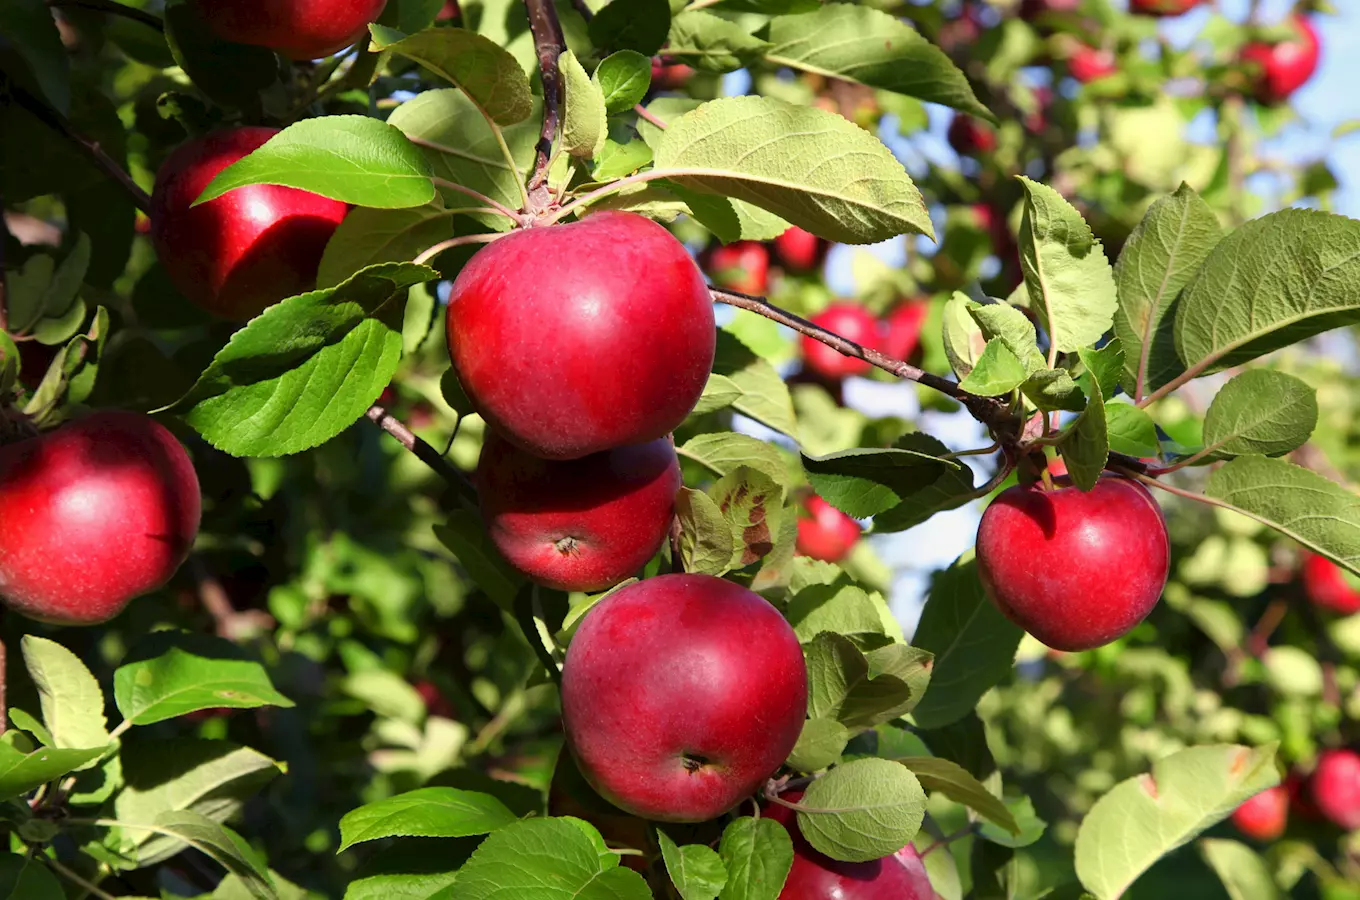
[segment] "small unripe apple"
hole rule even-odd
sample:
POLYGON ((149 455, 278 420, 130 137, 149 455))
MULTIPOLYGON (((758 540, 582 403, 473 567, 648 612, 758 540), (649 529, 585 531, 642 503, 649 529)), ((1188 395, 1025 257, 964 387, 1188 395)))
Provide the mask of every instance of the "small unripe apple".
POLYGON ((960 156, 975 156, 989 153, 995 150, 998 144, 997 132, 991 125, 973 117, 962 114, 955 114, 947 132, 947 138, 950 145, 960 156))
POLYGON ((918 298, 900 303, 886 316, 886 334, 883 340, 884 351, 894 359, 907 360, 919 346, 922 328, 929 313, 929 305, 927 301, 918 298))
POLYGON ((1083 84, 1114 74, 1118 70, 1117 61, 1114 54, 1110 51, 1087 46, 1082 46, 1076 50, 1068 60, 1068 68, 1074 79, 1083 84))
POLYGON ((266 47, 296 60, 310 60, 328 56, 351 45, 367 32, 368 25, 376 20, 386 6, 386 0, 192 0, 194 7, 219 37, 232 42, 266 47))
POLYGON ((245 127, 215 132, 186 142, 170 155, 159 171, 152 196, 151 236, 156 252, 173 285, 191 301, 215 316, 236 321, 248 320, 279 300, 314 289, 322 251, 349 208, 346 204, 299 189, 265 184, 241 186, 196 207, 191 206, 217 173, 254 151, 279 131, 271 128, 245 127))
POLYGON ((1289 803, 1289 794, 1284 785, 1278 785, 1255 795, 1242 803, 1232 814, 1232 822, 1243 834, 1256 840, 1266 842, 1276 840, 1284 831, 1287 823, 1289 803))
POLYGON ((1131 13, 1155 17, 1173 17, 1181 15, 1201 4, 1204 0, 1130 0, 1129 7, 1131 13))
POLYGON ((1169 573, 1169 539, 1160 509, 1143 486, 1124 478, 1103 475, 1090 493, 1071 487, 1044 490, 1039 484, 1017 485, 1001 493, 983 513, 978 533, 976 554, 979 574, 986 593, 1005 616, 1046 645, 1057 650, 1076 651, 1102 646, 1128 633, 1148 615, 1160 597, 1169 573))
POLYGON ((476 477, 482 515, 493 543, 511 564, 536 583, 561 590, 594 591, 605 589, 638 573, 666 540, 674 511, 674 498, 682 483, 676 452, 669 438, 616 448, 574 460, 550 461, 528 454, 491 431, 485 438, 476 477))
POLYGON ((861 529, 857 521, 816 495, 811 495, 805 505, 809 516, 798 520, 797 529, 796 550, 798 554, 831 563, 839 562, 849 554, 860 537, 861 529))
POLYGON ((1304 558, 1301 571, 1303 585, 1306 595, 1314 604, 1348 616, 1360 611, 1360 591, 1348 581, 1346 572, 1335 563, 1321 556, 1307 552, 1304 558))
POLYGON ((456 277, 450 294, 447 324, 450 353, 459 380, 476 409, 503 436, 534 455, 550 459, 573 459, 624 445, 643 443, 666 436, 686 418, 700 398, 712 366, 717 337, 712 302, 705 279, 683 245, 658 223, 631 212, 602 211, 573 224, 529 228, 513 232, 477 252, 456 277))
POLYGON ((709 575, 673 574, 649 578, 607 596, 584 616, 566 654, 561 685, 562 715, 566 741, 584 777, 601 796, 622 810, 656 821, 697 822, 716 818, 753 795, 780 768, 799 737, 806 716, 808 682, 803 653, 792 627, 766 599, 738 585, 709 575))
POLYGON ((797 272, 810 271, 819 265, 823 256, 824 242, 814 234, 796 226, 791 226, 774 239, 774 245, 777 256, 785 269, 797 272))
POLYGON ((1318 66, 1320 53, 1319 35, 1307 17, 1296 15, 1289 20, 1298 37, 1275 44, 1251 43, 1242 49, 1242 59, 1256 68, 1255 95, 1262 104, 1271 105, 1285 102, 1312 77, 1318 66))
POLYGON ((764 295, 768 287, 769 252, 766 246, 756 241, 739 241, 714 248, 709 257, 708 270, 716 287, 753 295, 764 295))
POLYGON ((1328 820, 1348 831, 1360 828, 1360 755, 1350 750, 1327 750, 1321 754, 1310 780, 1311 796, 1318 809, 1328 820))
MULTIPOLYGON (((852 863, 835 860, 816 850, 800 833, 795 810, 771 802, 762 812, 765 816, 779 823, 789 832, 794 848, 794 861, 778 900, 933 900, 936 896, 919 853, 910 842, 893 855, 866 862, 852 863)), ((802 792, 794 791, 782 794, 781 799, 794 803, 802 799, 802 792)))
MULTIPOLYGON (((830 305, 810 319, 812 323, 869 349, 878 349, 880 338, 878 320, 862 306, 849 301, 839 301, 830 305)), ((805 366, 823 377, 834 379, 869 373, 873 365, 859 357, 848 356, 809 336, 802 336, 801 345, 805 366)))
POLYGON ((65 625, 94 625, 113 618, 134 598, 164 586, 186 557, 198 531, 201 501, 197 476, 187 452, 169 431, 146 415, 123 411, 99 411, 40 435, 0 448, 0 597, 9 609, 36 620, 65 625))

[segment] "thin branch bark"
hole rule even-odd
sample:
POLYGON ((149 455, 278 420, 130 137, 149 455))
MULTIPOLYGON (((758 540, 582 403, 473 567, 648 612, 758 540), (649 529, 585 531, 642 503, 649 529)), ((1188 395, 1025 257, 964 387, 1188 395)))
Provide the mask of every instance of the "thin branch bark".
POLYGON ((390 414, 383 405, 375 404, 366 411, 367 418, 395 438, 408 450, 432 469, 454 488, 464 502, 475 508, 477 503, 476 489, 462 472, 455 467, 432 446, 417 436, 404 424, 390 414))
POLYGON ((145 25, 158 31, 164 32, 164 22, 153 14, 109 0, 47 0, 46 5, 50 8, 76 8, 120 16, 145 25))
POLYGON ((588 24, 593 18, 594 14, 584 0, 572 0, 572 5, 588 24))
POLYGON ((6 266, 7 245, 11 235, 5 215, 5 200, 2 187, 0 187, 0 331, 8 331, 8 278, 6 266))
POLYGON ((535 166, 528 183, 531 203, 546 206, 551 198, 546 189, 552 146, 558 131, 564 94, 558 59, 566 49, 565 40, 553 0, 524 0, 542 77, 544 98, 542 124, 536 150, 535 166))

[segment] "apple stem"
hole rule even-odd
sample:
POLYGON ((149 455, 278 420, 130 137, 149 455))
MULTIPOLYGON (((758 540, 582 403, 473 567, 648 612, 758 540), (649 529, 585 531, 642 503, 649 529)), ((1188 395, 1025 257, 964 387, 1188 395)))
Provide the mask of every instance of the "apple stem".
POLYGON ((553 0, 524 0, 541 73, 543 88, 543 115, 533 172, 528 183, 531 213, 546 209, 550 202, 547 183, 552 147, 558 131, 563 94, 562 79, 557 60, 566 49, 565 40, 553 0))
POLYGON ((947 846, 958 840, 962 839, 973 833, 975 825, 971 824, 947 836, 936 839, 922 851, 918 854, 922 859, 940 847, 947 846))
POLYGON ((122 17, 138 22, 159 32, 165 31, 163 21, 155 15, 109 0, 46 0, 46 5, 50 8, 72 7, 106 13, 122 17))
POLYGON ((373 404, 366 412, 366 417, 395 438, 408 450, 432 469, 454 488, 462 502, 471 509, 477 509, 476 489, 463 473, 456 468, 433 447, 417 436, 403 423, 397 419, 381 404, 373 404))

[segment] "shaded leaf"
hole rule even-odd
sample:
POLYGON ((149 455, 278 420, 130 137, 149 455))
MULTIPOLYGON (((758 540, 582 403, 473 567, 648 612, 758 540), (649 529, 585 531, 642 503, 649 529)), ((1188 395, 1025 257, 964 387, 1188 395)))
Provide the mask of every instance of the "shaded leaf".
POLYGON ((726 869, 718 853, 710 847, 700 844, 678 846, 664 831, 657 829, 657 838, 668 874, 683 900, 714 900, 727 882, 726 869))
POLYGON ((513 125, 531 117, 533 106, 528 77, 514 56, 490 39, 466 29, 445 27, 426 30, 409 36, 375 25, 372 51, 387 50, 413 60, 463 90, 484 115, 499 125, 513 125))

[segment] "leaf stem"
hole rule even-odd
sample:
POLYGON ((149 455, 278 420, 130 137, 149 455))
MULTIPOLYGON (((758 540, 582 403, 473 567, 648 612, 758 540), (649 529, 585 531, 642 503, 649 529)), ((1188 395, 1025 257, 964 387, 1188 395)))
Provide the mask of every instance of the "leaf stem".
POLYGON ((57 873, 99 900, 118 900, 115 896, 103 890, 54 858, 44 856, 44 861, 57 873))
POLYGON ((581 196, 546 217, 541 224, 550 225, 559 221, 580 207, 604 196, 617 192, 630 185, 668 177, 673 173, 650 170, 625 177, 581 196))
POLYGON ((490 233, 459 236, 438 243, 428 248, 412 260, 417 264, 424 264, 445 251, 456 247, 476 243, 489 243, 505 236, 507 233, 490 233))
MULTIPOLYGON (((474 199, 493 211, 507 217, 517 224, 523 224, 524 216, 501 203, 471 188, 436 176, 432 180, 436 187, 452 190, 474 199)), ((438 145, 433 145, 428 142, 420 141, 415 141, 417 144, 437 149, 438 145)))

